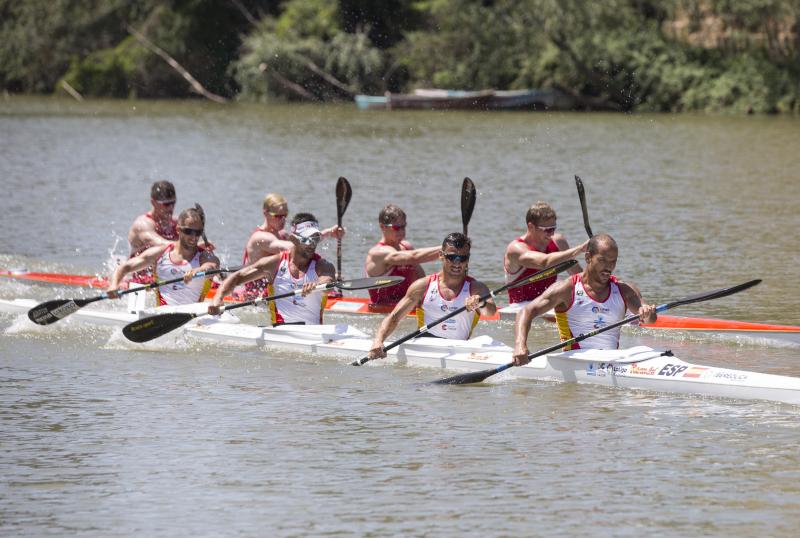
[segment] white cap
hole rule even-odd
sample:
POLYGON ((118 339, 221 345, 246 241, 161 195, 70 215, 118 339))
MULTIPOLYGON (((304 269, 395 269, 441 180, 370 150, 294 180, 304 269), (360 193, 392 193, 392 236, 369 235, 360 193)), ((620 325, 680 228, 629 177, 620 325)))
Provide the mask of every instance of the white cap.
POLYGON ((318 222, 314 221, 305 221, 292 226, 291 229, 291 234, 295 236, 302 241, 310 239, 315 236, 319 239, 321 239, 321 234, 318 222))

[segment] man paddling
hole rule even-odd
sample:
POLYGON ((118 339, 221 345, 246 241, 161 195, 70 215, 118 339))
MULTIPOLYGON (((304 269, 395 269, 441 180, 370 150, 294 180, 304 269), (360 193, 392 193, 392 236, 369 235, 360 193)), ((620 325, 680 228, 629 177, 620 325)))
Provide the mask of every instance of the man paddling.
MULTIPOLYGON (((504 257, 504 270, 507 283, 532 275, 544 268, 576 257, 587 249, 588 240, 576 247, 571 248, 562 234, 556 233, 557 225, 557 216, 552 207, 544 202, 537 202, 530 207, 526 214, 526 233, 508 244, 504 257)), ((558 278, 554 277, 515 288, 509 289, 509 302, 514 303, 530 301, 541 295, 548 287, 555 283, 558 278)), ((581 272, 581 267, 576 265, 568 271, 573 275, 581 272)))
MULTIPOLYGON (((292 243, 289 238, 289 233, 285 228, 286 220, 289 213, 288 204, 285 198, 281 194, 269 193, 263 200, 262 207, 264 218, 264 222, 253 230, 249 238, 244 251, 242 265, 244 266, 252 264, 263 258, 284 252, 288 252, 292 247, 292 243)), ((245 283, 245 299, 253 298, 263 294, 269 283, 262 278, 245 283)), ((345 229, 335 226, 319 231, 322 238, 333 237, 342 238, 345 233, 345 229)))
POLYGON ((208 250, 198 245, 204 230, 202 217, 197 209, 191 208, 181 212, 177 220, 177 240, 150 247, 118 266, 111 277, 107 290, 109 297, 116 298, 120 283, 126 274, 150 267, 157 281, 176 279, 182 275, 185 283, 177 283, 156 289, 158 305, 181 305, 202 301, 210 288, 211 280, 206 278, 192 279, 196 273, 219 268, 219 260, 208 250))
POLYGON ((491 317, 496 311, 496 306, 491 299, 485 302, 481 302, 481 297, 490 293, 487 286, 467 275, 471 244, 471 240, 461 233, 451 233, 444 240, 438 252, 443 268, 435 274, 417 279, 408 289, 405 295, 397 304, 393 310, 383 321, 375 335, 368 357, 372 359, 385 357, 384 341, 411 310, 416 307, 419 326, 424 326, 449 313, 462 307, 466 307, 465 311, 428 330, 424 335, 451 339, 468 340, 481 314, 491 317))
POLYGON ((268 285, 265 295, 276 295, 302 289, 302 294, 270 302, 270 311, 273 325, 290 324, 321 324, 327 293, 313 292, 316 286, 333 282, 335 277, 335 267, 316 253, 316 247, 323 238, 316 218, 310 213, 298 213, 292 220, 289 236, 290 249, 266 256, 228 276, 217 291, 208 310, 209 314, 219 314, 224 296, 230 293, 237 286, 260 279, 264 280, 268 285))
MULTIPOLYGON (((177 222, 173 217, 176 199, 175 187, 170 181, 155 181, 151 187, 151 210, 137 217, 131 225, 128 235, 128 239, 130 246, 130 258, 136 257, 148 248, 159 245, 164 246, 178 239, 177 222)), ((133 277, 135 282, 149 283, 151 279, 148 273, 144 272, 133 277)))
MULTIPOLYGON (((624 319, 627 311, 641 315, 642 322, 651 323, 656 321, 656 306, 642 303, 639 293, 630 286, 620 281, 612 274, 617 262, 618 248, 614 239, 608 234, 597 234, 589 240, 585 256, 586 266, 581 273, 553 285, 523 308, 517 315, 515 329, 514 364, 520 366, 529 362, 527 340, 533 318, 555 308, 558 329, 562 342, 624 319)), ((618 327, 572 345, 569 349, 618 349, 620 328, 618 327)))
POLYGON ((395 306, 405 295, 412 283, 426 275, 420 264, 436 260, 441 249, 437 246, 416 249, 405 239, 407 222, 406 214, 402 209, 391 204, 383 208, 379 213, 378 221, 382 236, 380 241, 370 249, 367 255, 365 267, 366 275, 371 277, 386 276, 404 276, 404 281, 392 287, 369 290, 372 305, 382 305, 395 306))

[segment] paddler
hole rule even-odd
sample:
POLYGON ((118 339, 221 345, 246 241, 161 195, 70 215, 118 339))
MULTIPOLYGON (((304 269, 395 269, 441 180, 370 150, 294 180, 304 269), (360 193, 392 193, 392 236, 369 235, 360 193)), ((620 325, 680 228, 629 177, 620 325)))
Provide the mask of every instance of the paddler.
MULTIPOLYGON (((643 303, 639 294, 633 287, 618 280, 613 274, 618 259, 618 248, 614 239, 608 234, 597 234, 589 240, 585 256, 586 266, 581 273, 554 284, 523 308, 517 315, 515 329, 514 363, 518 366, 529 363, 527 341, 533 319, 551 309, 555 310, 560 339, 564 341, 624 319, 627 311, 640 315, 643 322, 654 323, 657 317, 655 306, 643 303)), ((620 331, 618 327, 571 345, 571 349, 618 349, 620 331)))
POLYGON ((450 233, 444 240, 438 250, 438 256, 441 261, 442 267, 440 271, 432 275, 420 278, 413 282, 391 313, 384 319, 374 337, 369 355, 370 359, 386 357, 383 347, 385 340, 409 312, 416 307, 418 324, 422 327, 461 307, 467 307, 465 311, 428 330, 422 335, 459 340, 468 340, 478 320, 480 315, 491 316, 496 312, 496 306, 492 299, 482 302, 481 297, 489 294, 488 286, 467 275, 471 246, 471 240, 461 233, 450 233))
POLYGON ((405 212, 397 206, 389 204, 379 212, 378 221, 381 232, 381 240, 369 250, 366 259, 365 270, 368 277, 391 276, 402 276, 405 280, 397 285, 389 287, 369 290, 371 304, 394 306, 404 297, 412 283, 426 275, 420 264, 435 261, 439 256, 441 248, 436 246, 414 249, 410 242, 405 239, 406 235, 407 218, 405 212))
POLYGON ((313 290, 316 286, 333 282, 335 277, 335 267, 316 253, 316 247, 322 239, 322 234, 316 217, 310 213, 298 213, 293 217, 288 237, 290 246, 288 250, 265 256, 227 277, 217 291, 208 310, 209 314, 219 314, 224 296, 229 294, 238 286, 262 278, 268 285, 264 295, 276 295, 302 289, 302 294, 269 302, 272 325, 293 324, 305 324, 312 325, 321 324, 327 293, 313 290))
MULTIPOLYGON (((526 232, 508 244, 504 257, 504 268, 506 283, 530 276, 544 268, 577 257, 587 249, 588 240, 576 247, 570 247, 565 237, 557 231, 557 215, 549 204, 539 201, 532 205, 526 213, 526 232)), ((550 286, 556 282, 557 276, 507 290, 510 303, 527 302, 539 296, 550 286)), ((581 273, 581 267, 577 265, 568 270, 572 275, 581 273)))
MULTIPOLYGON (((177 220, 173 218, 173 214, 176 202, 176 192, 174 186, 170 181, 155 181, 151 187, 151 210, 137 217, 131 225, 128 235, 130 250, 129 259, 137 256, 149 248, 155 246, 164 246, 178 239, 177 220)), ((152 282, 152 277, 149 271, 143 271, 132 276, 131 281, 146 284, 152 282)))
POLYGON ((120 283, 127 274, 150 267, 158 281, 174 279, 183 276, 184 282, 156 288, 158 305, 180 305, 203 301, 212 281, 208 278, 193 279, 195 274, 219 268, 219 261, 213 253, 198 244, 204 231, 203 218, 195 207, 181 212, 176 222, 177 240, 153 246, 134 256, 118 266, 111 277, 107 290, 111 298, 116 298, 120 283))
MULTIPOLYGON (((262 205, 264 220, 262 224, 254 229, 247 242, 243 256, 242 266, 253 264, 263 258, 284 252, 288 252, 292 247, 289 233, 285 228, 286 222, 289 212, 288 203, 281 194, 271 193, 265 196, 262 205)), ((263 295, 268 285, 264 279, 259 279, 245 283, 244 298, 248 299, 263 295)), ((335 237, 340 238, 345 235, 345 229, 334 226, 320 230, 321 238, 335 237)))

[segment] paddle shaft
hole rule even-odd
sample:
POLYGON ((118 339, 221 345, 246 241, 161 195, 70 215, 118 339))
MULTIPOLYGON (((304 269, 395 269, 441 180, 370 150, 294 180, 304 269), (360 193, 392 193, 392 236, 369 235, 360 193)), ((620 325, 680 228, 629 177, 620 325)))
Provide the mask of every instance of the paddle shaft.
POLYGON ((590 239, 594 235, 590 226, 589 221, 587 204, 586 200, 584 187, 581 179, 578 175, 574 175, 581 207, 585 229, 590 239))
MULTIPOLYGON (((553 276, 563 271, 568 269, 577 263, 575 260, 567 260, 548 268, 528 277, 522 278, 502 286, 480 297, 481 302, 485 302, 507 289, 534 282, 553 276)), ((461 313, 467 310, 466 306, 463 306, 458 309, 449 313, 442 317, 437 319, 413 332, 402 337, 383 347, 382 350, 385 352, 401 344, 419 336, 427 332, 432 328, 461 313)), ((367 356, 350 363, 351 365, 360 366, 373 359, 367 356)))
MULTIPOLYGON (((659 313, 683 305, 714 299, 737 293, 760 283, 760 278, 735 286, 690 296, 679 300, 657 306, 655 311, 659 313)), ((528 360, 553 352, 602 333, 640 319, 640 315, 636 314, 611 324, 586 333, 541 350, 528 354, 528 360)), ((516 365, 513 361, 493 369, 459 375, 436 381, 435 384, 462 384, 477 383, 516 365)))
MULTIPOLYGON (((265 303, 276 300, 302 294, 302 288, 301 288, 288 292, 276 295, 255 299, 249 301, 222 306, 221 311, 228 311, 247 306, 254 305, 261 303, 265 303)), ((334 287, 335 283, 323 284, 315 287, 313 291, 317 291, 328 290, 334 287)), ((193 314, 194 317, 206 314, 193 314)))

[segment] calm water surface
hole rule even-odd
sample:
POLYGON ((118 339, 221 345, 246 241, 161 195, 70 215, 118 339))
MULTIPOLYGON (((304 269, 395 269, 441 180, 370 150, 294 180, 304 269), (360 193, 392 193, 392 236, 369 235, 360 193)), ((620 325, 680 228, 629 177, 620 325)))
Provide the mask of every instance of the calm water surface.
MULTIPOLYGON (((135 348, 112 330, 63 322, 44 329, 7 315, 0 317, 0 532, 7 536, 173 536, 177 535, 378 536, 663 535, 794 536, 800 522, 800 417, 796 408, 768 403, 716 400, 526 381, 505 377, 474 387, 419 386, 442 372, 387 365, 356 369, 339 360, 179 340, 135 348)), ((376 212, 389 201, 408 211, 409 237, 418 246, 433 245, 460 226, 459 189, 464 175, 473 178, 480 191, 470 230, 474 243, 470 273, 494 286, 501 282, 503 246, 524 229, 524 211, 534 200, 548 200, 559 213, 559 227, 574 244, 585 237, 572 175, 583 176, 593 229, 614 234, 621 248, 617 274, 637 282, 650 302, 658 302, 762 277, 760 287, 733 297, 686 307, 674 313, 800 325, 798 263, 798 120, 789 118, 579 114, 359 113, 350 107, 236 105, 222 108, 201 103, 68 102, 48 99, 0 100, 0 172, 5 188, 0 204, 0 267, 104 274, 111 254, 126 254, 125 235, 132 218, 147 209, 149 184, 162 177, 176 183, 179 209, 200 201, 207 213, 207 231, 225 262, 236 265, 249 232, 260 222, 262 196, 275 190, 288 197, 291 212, 312 210, 326 226, 335 223, 334 187, 337 176, 348 176, 355 194, 345 217, 344 276, 361 277, 365 252, 378 238, 376 212)), ((694 337, 670 338, 635 333, 623 342, 670 349, 697 362, 800 376, 800 349, 694 337)), ((73 295, 77 291, 0 281, 0 298, 30 297, 42 300, 73 295)), ((554 343, 555 329, 539 325, 530 338, 532 349, 554 343)), ((482 331, 511 343, 511 323, 484 325, 482 331)), ((380 320, 338 317, 371 332, 380 320)), ((335 243, 322 251, 335 258, 335 243)))

